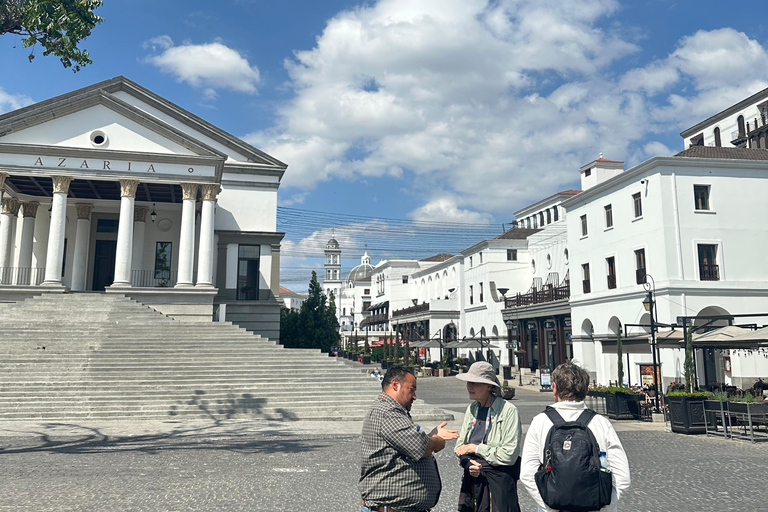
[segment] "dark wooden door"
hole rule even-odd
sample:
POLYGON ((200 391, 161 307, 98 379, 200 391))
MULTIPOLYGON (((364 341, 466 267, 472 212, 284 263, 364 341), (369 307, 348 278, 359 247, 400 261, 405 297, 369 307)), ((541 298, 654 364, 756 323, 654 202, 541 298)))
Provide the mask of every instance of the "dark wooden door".
POLYGON ((114 277, 116 253, 116 246, 117 242, 113 240, 96 240, 95 245, 94 272, 92 289, 95 291, 103 291, 105 288, 113 283, 114 277))

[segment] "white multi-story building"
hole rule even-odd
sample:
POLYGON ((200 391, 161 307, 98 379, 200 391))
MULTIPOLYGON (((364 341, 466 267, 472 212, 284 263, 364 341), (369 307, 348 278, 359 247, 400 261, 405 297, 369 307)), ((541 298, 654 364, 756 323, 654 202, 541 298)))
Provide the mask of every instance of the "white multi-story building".
POLYGON ((302 295, 284 287, 280 286, 279 290, 280 292, 280 297, 284 304, 284 307, 295 311, 299 311, 302 305, 308 297, 307 295, 302 295))
MULTIPOLYGON (((647 274, 657 305, 657 322, 673 325, 680 316, 762 313, 768 311, 768 268, 763 262, 768 231, 764 221, 768 216, 768 152, 747 148, 694 146, 673 157, 655 157, 624 172, 609 173, 563 204, 567 217, 571 273, 571 311, 574 333, 574 354, 600 383, 617 380, 616 334, 627 328, 627 334, 641 336, 624 344, 625 371, 631 383, 642 382, 641 375, 653 363, 648 338, 650 316, 642 305, 647 293, 643 283, 647 274)), ((697 350, 696 360, 700 384, 720 382, 742 386, 768 374, 768 360, 740 352, 728 353, 718 350, 697 350), (730 356, 731 371, 726 371, 724 360, 730 356)), ((684 349, 661 348, 661 370, 664 386, 683 378, 684 349)), ((737 322, 767 324, 766 317, 737 322)))
POLYGON ((361 263, 352 269, 347 275, 344 281, 344 286, 340 293, 340 298, 337 302, 337 315, 339 319, 340 328, 342 332, 348 332, 356 330, 361 324, 366 315, 366 311, 371 304, 371 275, 374 269, 370 262, 370 256, 365 252, 361 259, 361 263))
POLYGON ((765 89, 681 132, 686 147, 698 146, 768 148, 768 89, 765 89))
POLYGON ((211 321, 216 307, 223 317, 273 339, 279 337, 279 259, 282 234, 276 231, 277 192, 286 165, 124 77, 116 77, 0 116, 0 194, 3 198, 0 222, 0 301, 12 301, 46 292, 103 292, 124 294, 180 320, 211 321))

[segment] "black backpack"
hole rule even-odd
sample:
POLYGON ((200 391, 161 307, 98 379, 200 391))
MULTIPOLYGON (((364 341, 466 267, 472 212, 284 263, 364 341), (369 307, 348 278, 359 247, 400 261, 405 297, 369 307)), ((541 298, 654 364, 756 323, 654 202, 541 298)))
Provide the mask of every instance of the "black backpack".
POLYGON ((588 409, 583 412, 575 422, 566 422, 554 408, 547 406, 545 413, 553 423, 545 441, 543 461, 535 475, 536 484, 543 501, 550 507, 558 511, 575 512, 586 512, 597 511, 611 502, 612 484, 612 476, 610 472, 602 471, 600 467, 600 447, 588 425, 596 413, 588 409))

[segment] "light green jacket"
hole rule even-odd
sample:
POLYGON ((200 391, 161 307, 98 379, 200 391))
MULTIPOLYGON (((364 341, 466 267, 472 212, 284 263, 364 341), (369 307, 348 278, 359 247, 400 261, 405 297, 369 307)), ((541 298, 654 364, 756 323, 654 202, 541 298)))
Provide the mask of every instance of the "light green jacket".
MULTIPOLYGON (((522 430, 517 409, 513 404, 500 397, 496 397, 490 408, 491 420, 491 428, 485 443, 478 445, 477 453, 491 465, 513 465, 520 455, 521 449, 520 445, 522 430)), ((468 407, 460 430, 457 445, 468 444, 471 426, 479 407, 479 402, 473 401, 468 407)))

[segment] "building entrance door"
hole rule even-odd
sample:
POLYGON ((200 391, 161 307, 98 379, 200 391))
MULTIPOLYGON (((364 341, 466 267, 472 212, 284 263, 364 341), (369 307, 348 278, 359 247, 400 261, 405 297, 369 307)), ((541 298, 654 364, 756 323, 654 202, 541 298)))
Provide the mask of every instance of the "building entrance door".
POLYGON ((117 240, 95 240, 95 247, 93 281, 92 290, 97 291, 103 291, 105 288, 113 283, 114 277, 117 240))

